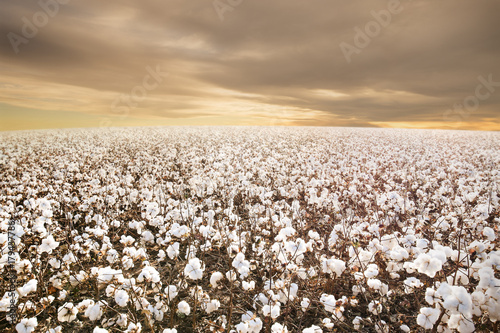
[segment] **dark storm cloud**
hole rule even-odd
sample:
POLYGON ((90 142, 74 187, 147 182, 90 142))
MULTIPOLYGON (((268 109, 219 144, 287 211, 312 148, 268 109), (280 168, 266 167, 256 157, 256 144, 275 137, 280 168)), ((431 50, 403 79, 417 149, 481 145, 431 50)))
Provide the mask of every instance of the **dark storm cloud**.
MULTIPOLYGON (((493 81, 500 82, 498 62, 500 58, 500 1, 490 0, 389 1, 330 1, 322 0, 300 1, 242 1, 231 10, 224 11, 222 21, 211 1, 150 0, 140 1, 73 1, 58 5, 58 10, 27 44, 20 44, 16 54, 8 37, 11 32, 23 37, 23 16, 32 22, 35 14, 43 10, 40 4, 52 1, 0 0, 0 59, 1 83, 22 86, 23 82, 63 88, 83 99, 86 91, 98 91, 88 97, 96 109, 88 112, 106 113, 116 94, 130 94, 132 89, 143 81, 147 66, 159 66, 170 75, 153 91, 148 92, 148 99, 131 111, 135 116, 142 115, 178 118, 184 111, 187 117, 229 113, 228 105, 251 118, 250 108, 268 107, 273 118, 273 108, 290 108, 290 112, 284 117, 294 124, 308 124, 312 122, 369 126, 383 122, 441 122, 445 111, 475 93, 478 77, 492 75, 493 81), (367 46, 350 55, 350 63, 340 47, 343 42, 355 47, 356 27, 364 31, 367 23, 375 20, 373 13, 387 12, 391 6, 398 6, 398 13, 391 14, 390 22, 371 38, 367 46)), ((478 108, 469 114, 468 122, 499 121, 500 87, 495 87, 487 99, 481 100, 478 108)), ((0 88, 0 100, 25 107, 21 90, 0 88)), ((53 107, 59 109, 71 108, 71 104, 53 107)), ((43 108, 51 108, 48 102, 43 108)))

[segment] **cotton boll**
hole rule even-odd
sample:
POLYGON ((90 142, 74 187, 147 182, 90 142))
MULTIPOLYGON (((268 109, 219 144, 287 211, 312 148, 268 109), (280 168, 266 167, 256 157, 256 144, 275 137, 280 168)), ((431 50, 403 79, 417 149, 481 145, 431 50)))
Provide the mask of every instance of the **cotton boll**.
POLYGON ((174 327, 174 329, 164 329, 162 333, 177 333, 177 331, 174 327))
POLYGON ((420 309, 420 313, 417 317, 417 324, 422 327, 426 329, 432 329, 440 314, 440 310, 433 308, 425 307, 420 309))
POLYGON ((369 311, 375 315, 377 315, 381 313, 383 309, 382 305, 379 301, 373 300, 368 305, 368 311, 369 311))
POLYGON ((108 333, 108 330, 107 330, 103 328, 95 327, 93 331, 93 333, 108 333))
POLYGON ((205 309, 207 313, 208 314, 213 313, 211 312, 217 311, 220 306, 220 302, 217 300, 212 300, 206 304, 206 308, 205 309))
POLYGON ((37 279, 33 279, 29 281, 22 287, 18 288, 17 289, 18 292, 21 298, 27 295, 32 292, 35 292, 37 289, 37 283, 38 283, 37 279))
POLYGON ((127 306, 128 300, 129 300, 129 296, 127 292, 124 290, 120 290, 115 293, 115 301, 119 306, 123 307, 127 306))
POLYGON ((173 244, 168 246, 167 250, 167 254, 169 257, 169 258, 173 260, 174 258, 178 257, 180 253, 179 248, 180 244, 177 242, 176 242, 173 244))
POLYGON ((69 302, 58 308, 58 320, 61 322, 70 322, 77 318, 76 317, 78 310, 73 304, 73 303, 69 302))
POLYGON ((170 285, 166 287, 164 291, 167 296, 167 298, 170 302, 176 297, 178 293, 178 289, 177 286, 173 285, 170 285))
POLYGON ((304 333, 321 333, 324 331, 318 326, 314 325, 310 326, 312 327, 306 328, 301 332, 304 333))
POLYGON ((271 332, 274 333, 288 333, 288 331, 287 327, 282 325, 279 323, 274 323, 271 328, 271 332))
POLYGON ((310 300, 307 298, 303 298, 300 304, 301 304, 301 308, 303 312, 307 311, 308 308, 310 304, 310 300))
POLYGON ((322 271, 325 273, 334 274, 337 276, 343 275, 342 274, 346 268, 346 265, 344 261, 337 259, 332 258, 330 259, 323 259, 321 263, 322 265, 322 271))
POLYGON ((251 282, 243 281, 242 284, 242 286, 245 291, 254 290, 255 288, 255 281, 249 281, 251 282))
POLYGON ((178 305, 178 312, 187 316, 190 314, 190 308, 189 304, 185 301, 180 301, 178 305))
POLYGON ((421 253, 414 262, 413 265, 417 270, 419 272, 427 275, 432 278, 434 277, 436 273, 442 269, 442 265, 443 263, 442 261, 427 254, 423 253, 421 253))
POLYGON ((94 306, 89 306, 85 312, 85 314, 83 314, 91 320, 91 321, 95 321, 101 319, 103 313, 101 307, 101 302, 98 302, 93 305, 94 306))
POLYGON ((217 282, 221 280, 224 277, 222 273, 220 272, 213 272, 210 279, 210 283, 212 287, 213 288, 217 288, 217 282))
POLYGON ((29 333, 33 332, 38 324, 36 316, 32 318, 23 318, 16 326, 16 331, 19 333, 29 333))
POLYGON ((495 241, 496 237, 495 232, 492 228, 488 227, 484 227, 483 231, 482 232, 483 236, 485 236, 488 240, 492 242, 495 241))
POLYGON ((379 269, 377 265, 375 264, 369 264, 365 270, 364 273, 365 277, 370 279, 376 277, 379 273, 379 269))

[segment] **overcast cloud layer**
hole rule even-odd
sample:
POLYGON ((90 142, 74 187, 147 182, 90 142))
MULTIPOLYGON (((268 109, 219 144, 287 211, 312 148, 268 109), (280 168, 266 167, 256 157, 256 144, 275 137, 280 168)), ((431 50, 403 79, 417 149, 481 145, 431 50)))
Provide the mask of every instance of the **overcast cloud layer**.
POLYGON ((132 1, 73 0, 58 5, 57 12, 34 32, 25 26, 44 17, 41 4, 56 1, 0 0, 0 130, 23 128, 23 116, 36 113, 49 126, 59 112, 88 117, 106 125, 155 124, 232 124, 287 125, 376 126, 481 129, 500 130, 500 0, 446 0, 398 1, 292 0, 217 0, 214 7, 213 0, 154 0, 132 1), (370 28, 368 40, 358 36, 365 28, 370 28), (380 14, 380 23, 376 23, 373 12, 380 14))

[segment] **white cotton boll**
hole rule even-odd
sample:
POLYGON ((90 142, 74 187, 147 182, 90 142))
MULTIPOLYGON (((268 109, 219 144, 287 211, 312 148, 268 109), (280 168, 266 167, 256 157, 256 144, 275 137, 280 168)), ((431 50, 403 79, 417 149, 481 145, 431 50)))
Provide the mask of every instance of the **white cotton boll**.
POLYGON ((425 274, 432 278, 433 277, 434 277, 436 273, 442 269, 443 262, 442 261, 427 254, 423 253, 421 253, 413 263, 413 267, 417 269, 418 272, 425 274))
POLYGON ((495 241, 496 237, 495 232, 492 228, 488 227, 484 227, 483 231, 482 232, 483 236, 485 236, 488 240, 492 242, 495 241))
POLYGON ((212 287, 213 288, 217 288, 217 282, 221 280, 224 277, 222 273, 217 271, 217 272, 212 273, 210 280, 210 284, 212 287))
POLYGON ((247 259, 246 261, 243 253, 239 252, 234 259, 232 263, 232 265, 238 272, 242 278, 246 277, 248 274, 250 270, 250 263, 247 259))
POLYGON ((254 290, 255 288, 255 281, 249 281, 251 282, 243 281, 242 284, 242 286, 245 291, 254 290))
POLYGON ((23 287, 17 288, 18 294, 19 292, 20 297, 23 297, 27 295, 32 292, 35 292, 37 289, 37 283, 38 283, 37 279, 31 279, 33 280, 29 280, 23 287))
POLYGON ((407 250, 399 246, 398 246, 394 248, 389 252, 389 255, 392 260, 401 261, 409 258, 409 254, 407 250))
POLYGON ((288 333, 288 331, 287 327, 282 325, 278 323, 274 323, 271 327, 271 332, 274 333, 288 333))
POLYGON ((174 329, 164 329, 162 333, 177 333, 177 331, 174 327, 174 329))
POLYGON ((127 235, 129 236, 122 235, 120 241, 124 246, 129 246, 135 243, 135 238, 132 238, 134 237, 127 235))
POLYGON ((154 244, 155 238, 151 231, 148 230, 142 233, 142 240, 146 243, 150 243, 154 244))
POLYGON ((164 291, 167 296, 167 299, 171 302, 178 294, 178 290, 177 286, 173 285, 170 285, 166 287, 164 291))
POLYGON ((61 263, 58 259, 54 258, 50 258, 48 262, 52 267, 52 268, 57 269, 59 269, 61 267, 61 263))
POLYGON ((16 331, 19 333, 30 333, 34 331, 36 326, 38 325, 37 319, 38 318, 35 317, 31 318, 23 318, 16 326, 16 331))
POLYGON ((160 276, 159 272, 153 267, 151 266, 147 266, 142 269, 142 270, 137 279, 138 283, 142 283, 143 281, 156 283, 160 282, 160 276))
POLYGON ((335 274, 337 277, 342 275, 342 274, 346 268, 346 265, 344 261, 337 259, 332 258, 330 259, 323 259, 321 263, 322 265, 322 270, 324 273, 335 274))
POLYGON ((65 290, 61 290, 59 293, 58 300, 62 300, 66 299, 68 292, 65 290))
POLYGON ((368 311, 369 311, 375 315, 377 315, 381 313, 383 309, 382 305, 379 301, 373 300, 368 305, 368 311))
POLYGON ((376 279, 368 279, 367 281, 367 285, 371 288, 377 290, 381 289, 382 283, 380 280, 376 279))
POLYGON ((301 308, 303 312, 307 311, 308 308, 310 304, 310 302, 309 298, 303 298, 300 304, 301 304, 301 308))
POLYGON ((70 322, 76 319, 76 316, 78 312, 78 308, 74 307, 73 303, 69 302, 58 308, 58 320, 61 322, 70 322))
POLYGON ((55 241, 54 237, 51 235, 50 235, 45 239, 44 239, 38 249, 38 252, 41 253, 48 252, 46 253, 51 254, 53 250, 57 248, 59 246, 59 242, 55 241))
POLYGON ((263 306, 262 311, 262 312, 265 317, 270 316, 271 316, 272 319, 276 319, 280 314, 280 303, 278 302, 275 304, 269 305, 267 304, 263 306))
POLYGON ((187 316, 188 315, 190 314, 190 308, 189 304, 185 301, 180 301, 178 305, 178 312, 187 316))
POLYGON ((93 331, 93 333, 108 333, 108 330, 107 330, 103 328, 95 327, 93 331))
POLYGON ((128 300, 129 300, 129 296, 127 292, 124 290, 120 290, 115 293, 115 301, 119 306, 123 307, 127 306, 128 300))
POLYGON ((418 279, 414 277, 409 277, 403 282, 404 284, 405 293, 408 293, 406 294, 413 292, 414 288, 419 288, 423 286, 423 283, 418 279))
POLYGON ((215 311, 217 311, 220 306, 220 302, 217 300, 211 300, 210 302, 206 304, 206 310, 207 314, 209 314, 215 311))
POLYGON ((189 260, 188 264, 185 266, 184 273, 187 277, 193 280, 201 279, 203 274, 204 269, 204 265, 198 258, 194 258, 189 260))
POLYGON ((401 325, 400 328, 403 332, 407 333, 410 332, 410 328, 406 325, 401 325))
POLYGON ((440 314, 440 311, 435 308, 425 307, 420 309, 420 313, 417 317, 417 324, 422 327, 426 329, 432 329, 440 314))
POLYGON ((301 332, 304 333, 323 333, 323 330, 318 326, 314 325, 310 326, 312 327, 306 328, 301 332))
POLYGON ((88 307, 84 315, 90 319, 91 321, 95 321, 101 319, 103 313, 101 307, 101 302, 97 302, 92 306, 88 307))
POLYGON ((323 294, 322 294, 320 298, 320 302, 322 303, 325 308, 326 311, 332 313, 334 313, 335 312, 336 304, 337 301, 333 295, 323 294))
POLYGON ((426 302, 431 305, 434 305, 436 301, 438 298, 437 294, 436 296, 436 291, 432 288, 426 288, 425 299, 426 302))
POLYGON ((167 249, 167 254, 169 257, 169 258, 173 260, 174 258, 178 257, 180 253, 179 248, 180 244, 177 242, 176 242, 173 244, 168 246, 167 249))
POLYGON ((325 327, 325 328, 330 329, 334 327, 334 325, 331 320, 330 318, 324 318, 322 321, 322 322, 325 327))
POLYGON ((320 240, 320 236, 319 233, 313 230, 309 230, 308 235, 308 237, 314 240, 320 240))
POLYGON ((226 278, 231 282, 233 282, 237 280, 237 274, 235 272, 231 270, 231 271, 226 272, 226 278))
POLYGON ((450 316, 447 323, 449 328, 456 329, 458 330, 456 331, 467 333, 471 333, 475 331, 474 323, 469 319, 465 318, 460 314, 455 313, 455 314, 450 315, 450 316))
POLYGON ((366 278, 372 278, 376 277, 379 273, 379 269, 377 265, 375 264, 368 264, 366 270, 365 268, 364 274, 366 278))

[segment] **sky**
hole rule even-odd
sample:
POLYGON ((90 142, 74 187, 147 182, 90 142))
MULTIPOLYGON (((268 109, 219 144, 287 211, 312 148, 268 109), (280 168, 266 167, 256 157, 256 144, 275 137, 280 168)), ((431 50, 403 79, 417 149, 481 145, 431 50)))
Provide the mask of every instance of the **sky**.
POLYGON ((500 130, 500 1, 496 0, 364 0, 140 0, 0 0, 0 131, 42 128, 176 125, 261 125, 378 127, 500 130))

